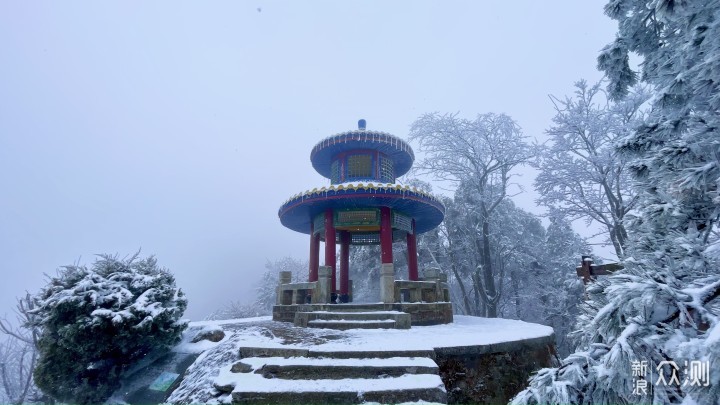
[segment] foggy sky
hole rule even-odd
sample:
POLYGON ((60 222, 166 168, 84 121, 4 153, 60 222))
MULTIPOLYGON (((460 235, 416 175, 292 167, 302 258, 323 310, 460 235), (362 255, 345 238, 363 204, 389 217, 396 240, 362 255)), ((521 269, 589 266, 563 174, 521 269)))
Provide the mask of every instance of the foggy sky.
MULTIPOLYGON (((57 267, 75 262, 90 263, 96 253, 155 254, 160 264, 170 269, 191 301, 186 316, 198 320, 228 301, 246 299, 267 261, 290 255, 304 259, 308 253, 307 237, 280 226, 276 210, 288 197, 303 190, 330 184, 309 165, 310 148, 321 138, 355 128, 358 118, 366 118, 369 129, 385 131, 406 138, 411 123, 424 112, 458 112, 467 119, 484 112, 507 113, 520 123, 527 137, 541 139, 554 113, 547 94, 569 95, 577 78, 600 79, 594 64, 599 49, 614 38, 615 25, 602 12, 603 1, 493 1, 436 2, 414 1, 372 2, 336 1, 150 2, 27 2, 0 0, 0 315, 11 315, 14 298, 27 290, 34 293, 43 283, 43 273, 54 274, 57 267)), ((519 206, 535 211, 532 192, 513 198, 519 206)), ((531 172, 522 181, 531 185, 531 172)))

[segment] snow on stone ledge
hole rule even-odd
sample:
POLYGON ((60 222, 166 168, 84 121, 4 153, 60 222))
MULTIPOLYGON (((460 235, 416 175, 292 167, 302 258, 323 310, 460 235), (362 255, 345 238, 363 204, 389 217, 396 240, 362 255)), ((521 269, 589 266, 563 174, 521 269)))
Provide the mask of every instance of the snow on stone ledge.
POLYGON ((346 331, 349 338, 347 342, 332 341, 311 347, 316 351, 352 350, 357 351, 392 350, 430 350, 440 347, 451 347, 487 345, 550 336, 554 333, 552 327, 515 320, 454 315, 454 323, 431 326, 414 326, 410 329, 353 329, 346 331))

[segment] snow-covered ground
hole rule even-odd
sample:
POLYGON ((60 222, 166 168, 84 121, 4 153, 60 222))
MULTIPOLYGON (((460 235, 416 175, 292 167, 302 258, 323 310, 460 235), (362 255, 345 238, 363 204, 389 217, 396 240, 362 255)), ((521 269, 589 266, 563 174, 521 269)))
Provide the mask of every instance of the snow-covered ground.
MULTIPOLYGON (((344 331, 325 329, 299 328, 283 322, 273 322, 269 316, 234 320, 191 322, 189 331, 185 334, 197 334, 199 328, 208 329, 221 327, 227 331, 232 330, 224 340, 231 336, 240 346, 253 347, 278 347, 312 349, 316 351, 338 351, 342 350, 363 351, 390 350, 431 350, 438 347, 447 347, 485 345, 548 336, 553 333, 552 327, 515 320, 454 315, 454 323, 430 326, 414 326, 410 329, 352 329, 344 331), (309 338, 296 341, 281 332, 286 332, 293 337, 303 335, 309 338)), ((187 352, 203 351, 220 343, 201 342, 189 344, 190 336, 175 350, 187 352)))
MULTIPOLYGON (((241 347, 266 348, 309 349, 315 352, 362 351, 404 351, 431 350, 442 347, 479 346, 550 336, 553 332, 551 327, 514 320, 482 318, 456 315, 454 323, 434 326, 414 326, 410 329, 352 329, 343 331, 328 329, 300 328, 288 323, 271 321, 271 317, 263 317, 233 320, 193 322, 185 334, 183 342, 176 347, 175 351, 201 354, 189 369, 180 387, 173 392, 167 402, 194 402, 217 403, 230 401, 229 395, 219 395, 213 384, 226 383, 248 385, 264 390, 280 389, 276 381, 265 379, 256 373, 230 373, 230 367, 239 360, 239 352, 241 347), (222 329, 226 336, 217 343, 205 341, 190 343, 200 331, 222 329)), ((386 385, 396 387, 418 387, 441 383, 438 376, 419 374, 398 377, 372 381, 373 386, 386 385)), ((342 380, 317 380, 313 382, 317 390, 342 387, 354 389, 367 382, 342 380)), ((337 365, 390 364, 392 359, 371 359, 333 360, 337 365)), ((322 359, 292 358, 271 360, 276 363, 295 364, 311 364, 324 361, 322 359)), ((415 361, 420 366, 432 360, 419 358, 415 360, 397 359, 397 365, 415 361)), ((261 366, 252 359, 247 359, 249 364, 254 368, 261 366)), ((282 389, 289 387, 292 383, 282 385, 282 389)))

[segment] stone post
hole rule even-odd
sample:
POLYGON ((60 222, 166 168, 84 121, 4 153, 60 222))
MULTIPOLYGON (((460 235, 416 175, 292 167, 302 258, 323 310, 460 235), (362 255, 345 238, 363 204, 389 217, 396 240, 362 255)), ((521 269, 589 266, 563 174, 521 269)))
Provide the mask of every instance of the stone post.
POLYGON ((414 287, 409 289, 409 302, 414 303, 418 302, 422 302, 423 300, 422 288, 420 287, 414 287))
POLYGON ((438 302, 449 302, 449 291, 444 287, 447 286, 447 274, 443 273, 440 273, 438 279, 437 284, 438 282, 437 287, 440 292, 439 299, 438 297, 438 302))
POLYGON ((424 270, 423 274, 424 274, 423 280, 431 281, 432 280, 438 279, 441 273, 440 273, 439 269, 435 268, 429 268, 424 270))
POLYGON ((394 292, 394 267, 392 263, 384 263, 381 265, 380 284, 380 298, 383 303, 392 303, 395 301, 394 292))
POLYGON ((330 299, 331 289, 331 276, 332 268, 328 266, 319 266, 318 273, 318 279, 316 287, 316 290, 313 294, 313 303, 328 303, 330 299))
POLYGON ((319 264, 319 253, 320 235, 314 233, 314 221, 311 221, 310 247, 309 266, 309 276, 308 281, 313 282, 317 281, 318 275, 317 273, 319 264))
POLYGON ((282 284, 290 284, 292 277, 291 271, 281 271, 279 274, 279 278, 278 285, 276 291, 276 305, 287 305, 283 302, 284 300, 284 292, 282 288, 282 284))

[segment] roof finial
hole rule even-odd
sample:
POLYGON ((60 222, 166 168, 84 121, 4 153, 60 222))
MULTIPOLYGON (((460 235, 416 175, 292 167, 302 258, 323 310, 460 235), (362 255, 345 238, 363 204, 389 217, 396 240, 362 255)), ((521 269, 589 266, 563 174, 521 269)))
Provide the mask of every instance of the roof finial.
POLYGON ((358 122, 358 129, 361 130, 365 130, 366 128, 366 120, 364 119, 360 119, 358 122))

